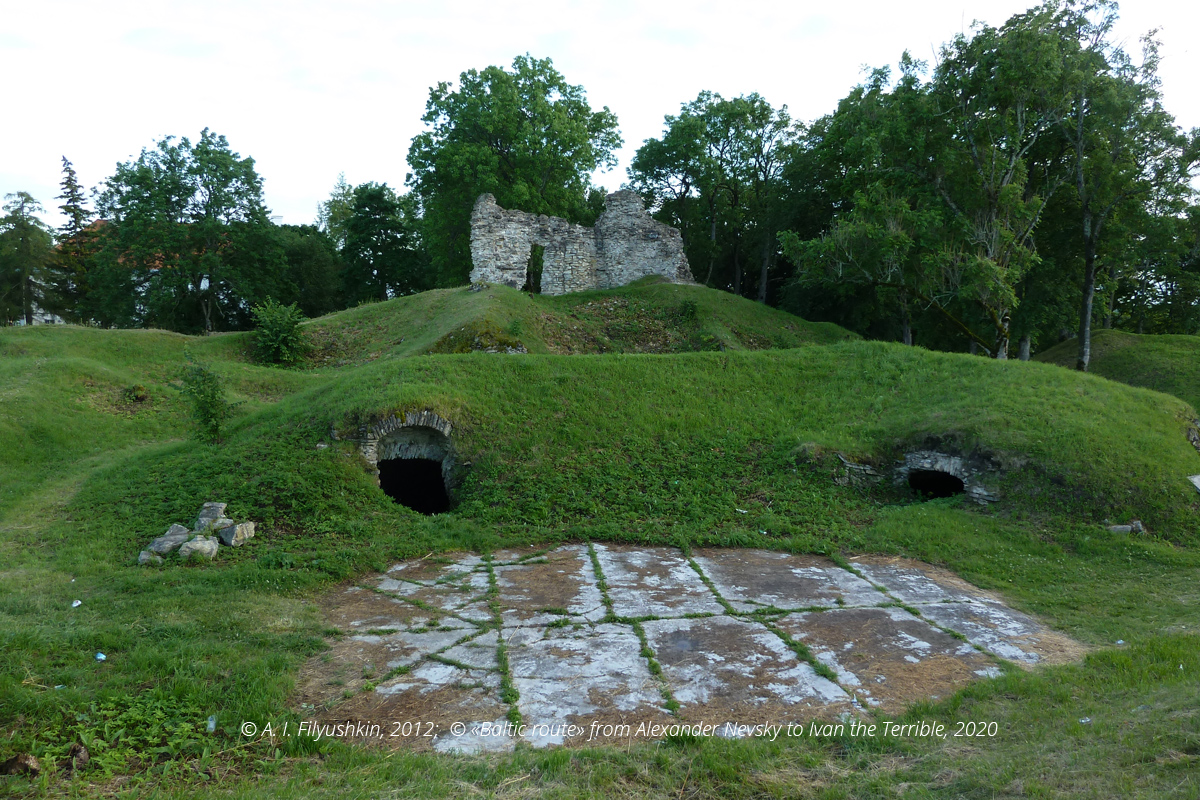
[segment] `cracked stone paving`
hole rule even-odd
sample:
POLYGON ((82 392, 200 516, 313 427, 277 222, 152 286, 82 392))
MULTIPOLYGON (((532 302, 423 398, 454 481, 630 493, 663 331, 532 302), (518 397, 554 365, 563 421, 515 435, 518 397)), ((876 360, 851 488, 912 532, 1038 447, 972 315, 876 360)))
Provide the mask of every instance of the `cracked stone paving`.
POLYGON ((751 726, 864 717, 876 709, 894 715, 913 702, 945 696, 973 680, 1000 675, 1007 661, 1026 668, 1078 660, 1082 646, 947 571, 914 560, 877 556, 851 558, 846 569, 828 558, 756 550, 700 549, 688 556, 674 548, 593 544, 500 551, 489 556, 454 554, 399 563, 386 571, 342 586, 319 601, 326 619, 341 635, 330 637, 330 650, 310 659, 300 673, 297 703, 303 716, 319 723, 375 723, 379 728, 362 737, 388 746, 463 752, 509 751, 520 741, 536 747, 626 743, 656 726, 710 724, 717 735, 744 736, 751 726))

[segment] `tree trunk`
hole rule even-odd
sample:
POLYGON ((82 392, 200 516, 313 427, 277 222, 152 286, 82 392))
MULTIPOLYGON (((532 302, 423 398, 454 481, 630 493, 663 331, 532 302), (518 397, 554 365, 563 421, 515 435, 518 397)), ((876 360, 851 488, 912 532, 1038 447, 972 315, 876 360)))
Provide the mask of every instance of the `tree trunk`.
POLYGON ((1104 323, 1104 329, 1112 329, 1113 325, 1113 319, 1115 308, 1115 301, 1117 280, 1116 269, 1115 260, 1109 269, 1109 287, 1108 300, 1104 323))
POLYGON ((23 314, 26 326, 31 326, 33 323, 32 300, 33 296, 33 284, 32 277, 28 264, 23 271, 22 282, 22 298, 23 314))
POLYGON ((969 345, 969 354, 973 356, 978 354, 978 344, 975 340, 970 340, 969 345))
POLYGON ((1019 360, 1024 361, 1029 361, 1031 353, 1031 336, 1027 333, 1022 336, 1019 341, 1019 360))
POLYGON ((714 270, 717 247, 717 223, 715 211, 715 202, 710 202, 710 247, 708 273, 705 282, 705 286, 711 286, 712 276, 714 270))
POLYGON ((913 346, 913 339, 911 325, 911 317, 906 296, 902 293, 900 298, 901 306, 902 341, 905 346, 913 346))
POLYGON ((741 296, 741 290, 742 270, 740 260, 740 236, 735 238, 733 255, 734 267, 734 275, 733 294, 741 296))
POLYGON ((765 305, 767 297, 767 286, 770 256, 770 250, 769 246, 770 239, 768 238, 763 243, 759 286, 757 301, 765 305))
POLYGON ((1076 370, 1087 372, 1089 367, 1091 350, 1091 320, 1094 301, 1096 272, 1095 267, 1095 248, 1089 240, 1085 238, 1085 268, 1079 326, 1079 345, 1076 370))

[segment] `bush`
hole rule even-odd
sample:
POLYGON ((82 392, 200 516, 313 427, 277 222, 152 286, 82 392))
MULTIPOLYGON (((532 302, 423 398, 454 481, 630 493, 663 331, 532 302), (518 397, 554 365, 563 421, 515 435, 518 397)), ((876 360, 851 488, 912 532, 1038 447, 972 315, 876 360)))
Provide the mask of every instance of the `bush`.
POLYGON ((295 303, 285 306, 272 299, 268 299, 265 303, 254 306, 251 310, 256 326, 253 332, 256 358, 263 363, 290 365, 301 359, 308 350, 300 325, 305 318, 295 303))
POLYGON ((191 407, 191 418, 197 429, 198 438, 212 442, 219 442, 221 426, 231 415, 234 406, 226 401, 223 386, 218 375, 203 365, 194 363, 186 366, 181 373, 182 392, 189 400, 191 407))

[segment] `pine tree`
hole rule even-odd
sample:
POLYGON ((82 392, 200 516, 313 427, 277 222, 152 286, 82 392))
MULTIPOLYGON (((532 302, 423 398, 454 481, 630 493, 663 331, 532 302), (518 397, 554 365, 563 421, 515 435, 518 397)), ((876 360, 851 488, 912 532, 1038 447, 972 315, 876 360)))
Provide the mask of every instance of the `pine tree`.
POLYGON ((88 276, 93 238, 88 226, 92 216, 86 205, 84 193, 71 162, 63 155, 63 178, 60 185, 63 192, 56 198, 63 201, 59 208, 66 220, 59 229, 60 243, 55 256, 49 267, 47 279, 48 290, 46 300, 51 310, 64 318, 82 321, 86 315, 84 308, 88 289, 88 276))

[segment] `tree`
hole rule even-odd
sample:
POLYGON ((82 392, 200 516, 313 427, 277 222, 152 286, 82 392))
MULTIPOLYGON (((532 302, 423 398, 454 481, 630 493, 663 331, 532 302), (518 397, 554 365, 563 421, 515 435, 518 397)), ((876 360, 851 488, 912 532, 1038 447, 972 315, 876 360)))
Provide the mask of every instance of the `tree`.
POLYGON ((331 240, 337 250, 341 250, 345 247, 346 236, 345 225, 351 214, 353 203, 353 188, 346 182, 344 174, 339 174, 338 180, 328 199, 319 204, 317 223, 319 227, 331 240))
POLYGON ((283 299, 294 299, 306 317, 317 317, 345 307, 344 292, 342 283, 344 266, 342 258, 330 237, 318 227, 311 225, 281 225, 276 229, 277 239, 282 248, 287 265, 287 284, 297 286, 296 295, 284 295, 283 299))
POLYGON ((582 87, 569 84, 548 59, 535 59, 528 55, 515 57, 511 71, 495 66, 461 73, 456 89, 444 81, 431 89, 423 120, 429 128, 414 138, 407 157, 412 170, 407 182, 420 200, 425 242, 431 257, 436 286, 464 284, 471 267, 469 251, 469 218, 476 198, 483 193, 492 193, 503 207, 562 217, 580 223, 590 222, 591 207, 587 203, 589 178, 596 169, 615 165, 614 150, 622 144, 615 116, 606 108, 594 112, 588 104, 582 87))
POLYGON ((62 162, 63 178, 61 184, 62 193, 56 198, 63 201, 59 207, 65 220, 58 230, 58 247, 48 267, 47 297, 48 309, 65 318, 81 321, 86 317, 85 306, 89 291, 88 276, 95 248, 95 234, 88 227, 93 215, 87 207, 85 196, 72 163, 63 155, 62 162))
POLYGON ((99 262, 108 288, 100 318, 120 324, 125 321, 185 331, 248 327, 251 305, 266 298, 295 294, 295 288, 287 284, 284 255, 262 198, 262 184, 251 158, 242 158, 230 149, 226 139, 205 129, 194 145, 186 138, 165 137, 152 149, 144 149, 136 161, 119 164, 100 196, 97 209, 107 223, 103 228, 104 257, 99 262), (132 291, 133 305, 121 305, 120 291, 123 284, 132 291))
MULTIPOLYGON (((854 178, 842 184, 856 198, 900 197, 913 217, 933 225, 910 240, 922 242, 919 251, 903 253, 912 270, 906 284, 878 283, 870 270, 857 270, 857 279, 901 292, 911 292, 972 342, 997 358, 1008 357, 1013 316, 1021 302, 1020 288, 1028 274, 1041 262, 1032 238, 1046 202, 1063 182, 1061 149, 1044 146, 1064 108, 1061 77, 1064 44, 1053 9, 1037 9, 1010 19, 1001 29, 979 26, 971 38, 961 35, 941 50, 941 58, 928 82, 920 79, 925 66, 904 54, 899 81, 889 90, 889 72, 879 69, 839 107, 837 125, 847 139, 840 149, 854 178)), ((870 231, 871 208, 845 221, 856 238, 870 231)), ((801 258, 838 252, 836 246, 800 248, 794 238, 787 243, 801 258)))
POLYGON ((9 213, 0 218, 0 315, 8 324, 19 317, 27 325, 33 324, 35 309, 44 307, 44 289, 42 282, 44 269, 51 256, 53 241, 51 231, 36 215, 43 210, 39 203, 26 192, 6 194, 3 210, 9 213))
POLYGON ((728 254, 728 281, 720 281, 741 295, 748 254, 757 249, 759 260, 758 301, 767 302, 768 273, 777 249, 775 238, 785 208, 781 198, 782 175, 803 130, 790 119, 786 106, 776 110, 758 93, 727 100, 707 90, 681 108, 679 116, 665 116, 663 138, 647 140, 635 155, 628 173, 631 187, 643 195, 660 219, 681 228, 691 264, 707 264, 705 284, 712 284, 719 257, 728 254))
MULTIPOLYGON (((1059 131, 1070 153, 1070 182, 1078 201, 1079 224, 1077 229, 1083 257, 1082 293, 1079 316, 1077 370, 1086 371, 1090 363, 1091 333, 1100 255, 1111 218, 1125 206, 1127 215, 1136 216, 1149 206, 1173 206, 1174 215, 1182 213, 1183 201, 1190 193, 1191 171, 1200 160, 1197 136, 1185 137, 1162 107, 1157 68, 1159 63, 1158 46, 1152 33, 1143 39, 1143 57, 1140 66, 1109 40, 1117 16, 1115 2, 1103 0, 1062 14, 1067 33, 1078 43, 1066 79, 1070 103, 1060 120, 1059 131)), ((1115 283, 1118 269, 1115 260, 1110 269, 1110 280, 1115 283)))
POLYGON ((415 212, 414 198, 410 195, 398 195, 385 184, 365 183, 353 189, 350 212, 343 222, 345 241, 342 251, 344 261, 343 278, 347 302, 354 303, 370 300, 382 300, 426 289, 427 271, 427 257, 421 242, 415 212))

